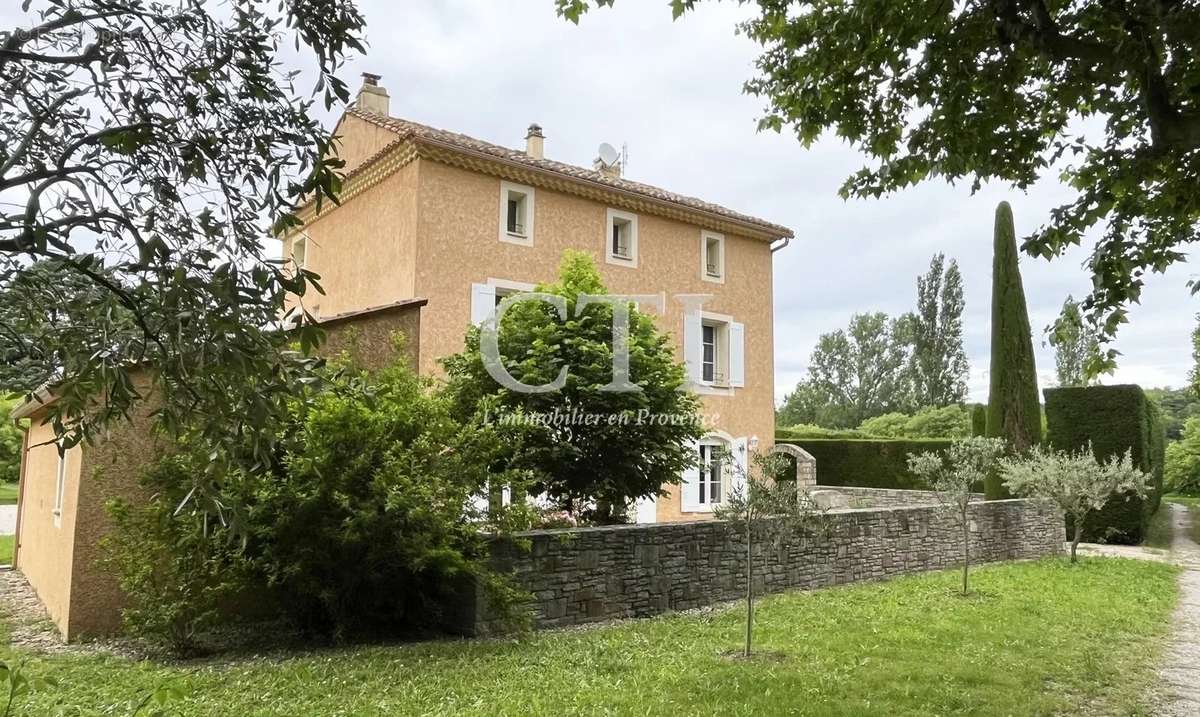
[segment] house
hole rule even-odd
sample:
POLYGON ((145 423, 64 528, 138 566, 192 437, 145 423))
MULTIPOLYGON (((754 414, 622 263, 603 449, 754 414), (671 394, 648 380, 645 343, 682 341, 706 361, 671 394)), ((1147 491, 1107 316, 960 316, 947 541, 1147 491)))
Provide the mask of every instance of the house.
MULTIPOLYGON (((148 375, 141 369, 134 374, 135 385, 151 398, 141 404, 130 422, 114 424, 103 438, 59 452, 52 426, 45 420, 48 407, 55 399, 51 391, 16 408, 11 418, 29 423, 24 435, 13 564, 23 573, 66 640, 115 632, 120 627, 122 594, 113 575, 101 566, 101 539, 112 527, 104 505, 111 498, 138 495, 140 475, 165 450, 154 430, 151 414, 155 406, 148 375)), ((349 354, 357 364, 369 369, 392 364, 397 358, 395 344, 388 339, 397 332, 406 335, 402 357, 415 367, 421 352, 419 341, 422 299, 412 299, 327 317, 320 322, 328 338, 321 350, 327 355, 349 354)))
MULTIPOLYGON (((523 150, 511 149, 389 116, 387 92, 369 74, 354 104, 336 126, 346 175, 339 203, 303 209, 304 228, 283 239, 284 255, 320 275, 325 294, 304 296, 305 306, 327 330, 326 354, 349 350, 364 368, 379 367, 396 359, 390 334, 403 332, 405 357, 420 373, 438 374, 440 358, 459 351, 468 325, 484 320, 503 297, 555 279, 564 249, 590 252, 612 293, 657 294, 703 302, 686 311, 681 302, 669 300, 658 325, 673 336, 713 427, 696 448, 703 466, 686 474, 659 499, 642 501, 635 512, 642 523, 702 519, 729 493, 732 473, 717 466, 718 447, 726 447, 739 462, 773 443, 774 411, 772 303, 772 255, 793 236, 785 227, 624 178, 614 157, 601 158, 589 169, 547 159, 542 129, 531 124, 523 150)), ((25 575, 68 641, 118 629, 122 596, 113 576, 100 566, 100 539, 111 527, 104 506, 109 497, 133 495, 144 468, 162 452, 151 426, 152 399, 131 423, 114 426, 104 439, 60 453, 44 414, 53 394, 19 407, 13 418, 27 420, 14 563, 25 575)))
POLYGON ((325 295, 304 297, 306 309, 320 317, 420 295, 430 302, 422 314, 420 371, 437 375, 440 358, 461 350, 466 327, 486 319, 500 298, 555 279, 564 249, 591 253, 610 292, 626 294, 667 294, 667 313, 659 318, 659 326, 673 335, 714 428, 697 447, 706 467, 688 474, 662 498, 637 506, 640 522, 687 520, 706 516, 729 489, 730 472, 707 468, 719 445, 728 448, 735 459, 745 460, 749 450, 765 450, 774 440, 772 255, 794 236, 786 227, 622 177, 617 157, 600 158, 588 169, 547 158, 545 133, 536 123, 528 127, 523 150, 509 148, 390 116, 389 96, 376 75, 364 75, 363 87, 336 127, 346 174, 340 203, 306 208, 303 229, 284 238, 284 254, 320 276, 325 295), (687 312, 673 297, 711 295, 698 310, 687 312))

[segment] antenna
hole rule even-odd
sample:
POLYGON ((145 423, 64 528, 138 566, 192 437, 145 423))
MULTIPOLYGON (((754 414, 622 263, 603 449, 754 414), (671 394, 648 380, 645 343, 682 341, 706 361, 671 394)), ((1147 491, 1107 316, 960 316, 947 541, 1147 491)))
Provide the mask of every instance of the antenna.
POLYGON ((629 158, 628 143, 626 142, 622 144, 621 155, 621 171, 623 176, 628 171, 629 163, 628 156, 629 158))
POLYGON ((611 167, 620 161, 620 156, 612 145, 603 142, 599 147, 598 151, 600 160, 607 166, 611 167))

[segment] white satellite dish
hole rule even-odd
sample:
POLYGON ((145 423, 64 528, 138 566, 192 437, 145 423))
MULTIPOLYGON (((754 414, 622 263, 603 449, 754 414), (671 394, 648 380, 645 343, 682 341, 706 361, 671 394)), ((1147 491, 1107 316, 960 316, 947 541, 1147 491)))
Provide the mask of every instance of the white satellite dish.
POLYGON ((607 166, 612 167, 620 160, 620 156, 616 149, 611 145, 607 143, 602 143, 599 147, 599 159, 607 166))

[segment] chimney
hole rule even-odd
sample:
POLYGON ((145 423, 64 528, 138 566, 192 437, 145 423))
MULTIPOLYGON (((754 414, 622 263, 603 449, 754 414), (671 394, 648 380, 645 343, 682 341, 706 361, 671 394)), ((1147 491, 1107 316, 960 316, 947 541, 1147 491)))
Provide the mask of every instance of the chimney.
POLYGON ((379 85, 380 75, 362 72, 363 83, 356 100, 356 107, 361 110, 389 117, 389 97, 385 88, 379 85))
POLYGON ((538 124, 534 123, 529 125, 526 137, 526 154, 530 157, 536 159, 544 159, 544 137, 542 129, 538 124))

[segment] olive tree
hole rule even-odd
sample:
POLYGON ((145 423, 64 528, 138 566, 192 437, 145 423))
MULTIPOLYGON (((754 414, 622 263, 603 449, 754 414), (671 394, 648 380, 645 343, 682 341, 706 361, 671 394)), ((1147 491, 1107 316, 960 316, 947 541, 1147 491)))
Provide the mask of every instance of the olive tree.
POLYGON ((1090 443, 1076 451, 1059 451, 1042 446, 1034 446, 1026 458, 1012 457, 1002 461, 1000 471, 1006 486, 1012 493, 1036 499, 1054 505, 1072 520, 1074 529, 1071 543, 1070 558, 1072 563, 1077 562, 1077 548, 1083 533, 1085 520, 1094 511, 1099 510, 1111 499, 1120 494, 1146 495, 1151 476, 1135 468, 1129 451, 1105 461, 1097 460, 1090 443))
POLYGON ((977 498, 976 494, 991 470, 1005 450, 1005 443, 999 438, 972 437, 953 443, 947 451, 909 454, 908 463, 910 471, 933 488, 944 511, 952 515, 961 531, 963 561, 962 574, 962 595, 968 594, 968 574, 970 562, 970 506, 977 498))
POLYGON ((727 522, 730 531, 745 541, 746 619, 743 655, 748 658, 752 653, 754 606, 754 563, 756 546, 767 544, 781 546, 796 538, 815 535, 823 525, 823 513, 807 493, 795 482, 775 481, 772 476, 780 475, 786 467, 787 459, 780 454, 765 455, 753 452, 744 466, 726 452, 717 460, 734 474, 734 487, 724 501, 714 509, 714 517, 727 522))
MULTIPOLYGON (((285 398, 311 377, 312 362, 289 348, 288 338, 273 330, 288 294, 301 296, 317 287, 316 276, 275 259, 274 236, 298 228, 301 204, 336 199, 340 182, 332 138, 313 115, 314 101, 328 106, 349 100, 349 89, 336 75, 347 53, 362 50, 363 19, 352 0, 279 3, 271 0, 161 2, 150 0, 25 0, 15 27, 0 29, 0 291, 10 294, 0 315, 0 355, 20 360, 20 371, 7 373, 5 389, 31 396, 49 386, 58 399, 49 408, 51 422, 66 445, 101 434, 107 424, 126 418, 153 391, 161 423, 175 434, 194 429, 210 443, 215 457, 262 464, 271 453, 266 426, 282 415, 285 398), (282 67, 281 57, 300 49, 294 60, 312 70, 314 89, 298 88, 299 75, 282 67), (134 372, 152 365, 150 386, 138 383, 134 372)), ((320 339, 311 327, 298 335, 302 349, 320 339)))

